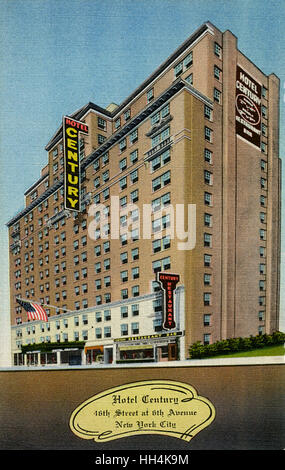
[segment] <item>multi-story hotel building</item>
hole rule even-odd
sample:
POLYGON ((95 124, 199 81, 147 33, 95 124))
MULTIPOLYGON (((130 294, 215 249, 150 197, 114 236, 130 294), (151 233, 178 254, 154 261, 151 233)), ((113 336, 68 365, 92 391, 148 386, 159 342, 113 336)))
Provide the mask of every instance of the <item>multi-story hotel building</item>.
POLYGON ((9 221, 12 353, 14 364, 77 363, 117 363, 157 361, 188 358, 188 346, 197 341, 208 344, 225 338, 271 333, 279 328, 280 198, 279 119, 279 79, 273 74, 267 76, 238 50, 236 37, 229 31, 222 32, 210 23, 205 23, 196 31, 129 96, 119 105, 111 104, 105 110, 90 101, 69 118, 86 123, 89 135, 81 135, 80 146, 81 170, 81 212, 67 210, 64 204, 63 127, 58 128, 47 145, 48 163, 42 170, 40 177, 25 193, 25 208, 9 221), (174 323, 171 328, 164 329, 165 297, 157 278, 157 272, 180 275, 173 296, 174 323), (17 297, 45 305, 50 321, 27 321, 27 313, 16 301, 17 297), (120 222, 119 236, 114 236, 115 219, 120 222))

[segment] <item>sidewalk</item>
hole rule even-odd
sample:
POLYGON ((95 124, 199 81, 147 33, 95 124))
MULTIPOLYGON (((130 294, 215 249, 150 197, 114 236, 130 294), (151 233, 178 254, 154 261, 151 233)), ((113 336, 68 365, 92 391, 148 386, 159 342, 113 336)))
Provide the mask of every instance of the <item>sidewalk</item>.
POLYGON ((285 365, 285 355, 283 356, 260 356, 252 357, 230 358, 223 358, 195 359, 191 360, 148 363, 133 364, 107 364, 85 365, 56 365, 52 366, 48 365, 42 366, 28 366, 0 367, 0 371, 5 371, 9 372, 18 371, 33 371, 69 370, 82 369, 90 370, 116 368, 116 369, 123 368, 159 368, 172 367, 176 368, 181 367, 192 367, 225 366, 272 365, 276 364, 285 365))

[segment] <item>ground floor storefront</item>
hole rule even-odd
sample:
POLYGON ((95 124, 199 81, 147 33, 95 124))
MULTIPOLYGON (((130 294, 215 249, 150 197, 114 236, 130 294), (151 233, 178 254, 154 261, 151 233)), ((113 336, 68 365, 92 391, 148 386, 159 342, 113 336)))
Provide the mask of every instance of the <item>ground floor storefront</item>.
POLYGON ((88 365, 134 363, 142 363, 157 362, 181 360, 185 359, 184 354, 184 336, 182 331, 175 331, 177 332, 161 333, 143 336, 123 337, 110 340, 107 344, 98 344, 82 342, 76 344, 72 343, 68 344, 39 344, 32 348, 28 346, 24 347, 21 351, 13 353, 13 362, 14 366, 18 366, 73 365, 88 365))

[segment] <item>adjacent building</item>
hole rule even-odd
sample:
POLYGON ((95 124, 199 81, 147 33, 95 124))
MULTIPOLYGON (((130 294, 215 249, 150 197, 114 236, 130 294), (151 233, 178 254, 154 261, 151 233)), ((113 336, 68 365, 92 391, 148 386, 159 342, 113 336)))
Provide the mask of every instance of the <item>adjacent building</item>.
POLYGON ((48 161, 39 178, 25 193, 25 208, 9 221, 12 355, 14 364, 58 364, 135 363, 186 359, 189 345, 197 341, 207 344, 226 338, 274 332, 279 326, 280 204, 279 113, 279 79, 273 74, 267 76, 238 50, 237 39, 230 31, 221 32, 208 21, 198 29, 129 96, 120 105, 112 104, 104 109, 90 102, 75 112, 69 118, 86 124, 89 133, 80 135, 81 180, 80 185, 80 212, 66 209, 64 202, 64 176, 63 127, 58 128, 46 146, 48 161), (49 322, 27 321, 27 314, 17 302, 17 297, 44 304, 49 322), (159 280, 159 272, 176 280, 170 297, 159 280), (173 323, 165 329, 165 317, 171 312, 173 323))

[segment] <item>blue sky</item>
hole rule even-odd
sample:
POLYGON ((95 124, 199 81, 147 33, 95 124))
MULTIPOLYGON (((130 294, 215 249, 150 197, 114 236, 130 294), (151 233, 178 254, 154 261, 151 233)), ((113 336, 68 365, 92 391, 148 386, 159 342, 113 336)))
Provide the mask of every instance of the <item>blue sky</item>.
MULTIPOLYGON (((9 342, 8 299, 8 250, 6 222, 24 206, 23 193, 40 175, 40 170, 47 162, 45 146, 60 124, 63 115, 71 113, 90 101, 104 107, 111 102, 120 103, 196 29, 203 23, 209 20, 223 31, 229 29, 237 36, 239 49, 267 74, 274 72, 280 79, 281 103, 280 114, 281 122, 280 155, 284 155, 285 141, 284 133, 285 75, 285 14, 285 2, 281 1, 182 0, 0 0, 0 26, 1 50, 0 57, 0 157, 1 161, 0 186, 0 273, 1 277, 0 338, 1 349, 6 351, 9 342)), ((282 299, 282 310, 285 318, 285 300, 282 299)), ((284 266, 282 266, 282 280, 284 289, 284 266)), ((281 252, 285 253, 284 240, 281 252)), ((284 220, 282 224, 284 235, 284 220)))

